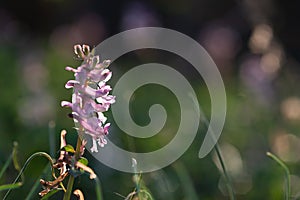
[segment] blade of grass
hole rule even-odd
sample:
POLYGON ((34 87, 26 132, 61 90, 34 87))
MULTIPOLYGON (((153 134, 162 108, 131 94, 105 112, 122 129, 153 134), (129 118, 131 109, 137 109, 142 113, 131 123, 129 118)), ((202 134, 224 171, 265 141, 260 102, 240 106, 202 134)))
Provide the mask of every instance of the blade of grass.
POLYGON ((97 200, 103 200, 102 192, 101 187, 101 183, 98 177, 98 175, 95 179, 96 185, 95 187, 97 200))
POLYGON ((185 194, 185 199, 190 200, 195 200, 200 198, 198 197, 191 179, 186 168, 185 167, 181 162, 177 161, 177 162, 172 165, 172 166, 176 172, 181 183, 183 188, 183 190, 185 194))
POLYGON ((0 172, 0 177, 1 179, 4 173, 8 167, 12 160, 13 154, 11 153, 9 157, 4 164, 0 172))
MULTIPOLYGON (((17 153, 18 143, 16 142, 13 143, 13 148, 12 153, 10 157, 11 158, 7 160, 10 162, 6 162, 4 168, 1 172, 5 173, 4 172, 10 163, 12 161, 15 168, 18 172, 20 172, 20 168, 17 157, 17 153)), ((0 187, 0 191, 6 190, 10 190, 15 189, 23 185, 24 177, 22 177, 22 181, 17 183, 8 184, 2 185, 0 187)))
POLYGON ((206 117, 204 113, 200 107, 200 109, 201 115, 204 123, 208 129, 208 133, 212 138, 213 141, 215 141, 215 145, 214 148, 217 154, 218 159, 220 162, 224 176, 227 190, 228 190, 228 195, 229 193, 230 200, 235 200, 235 195, 234 191, 229 174, 228 174, 225 163, 223 157, 221 153, 221 150, 217 141, 215 137, 214 137, 215 135, 213 131, 213 130, 210 129, 209 122, 206 117))
MULTIPOLYGON (((47 153, 43 152, 38 152, 33 154, 26 160, 26 161, 19 173, 18 175, 12 184, 16 184, 19 179, 19 178, 23 176, 23 173, 29 164, 32 160, 33 159, 36 157, 40 157, 41 156, 47 158, 51 164, 52 167, 54 163, 53 162, 52 158, 47 153)), ((6 199, 12 189, 11 187, 6 193, 3 199, 4 200, 6 199)), ((19 183, 23 184, 23 180, 22 182, 19 183)), ((53 171, 52 174, 54 173, 53 171)))
POLYGON ((58 192, 63 190, 60 188, 55 188, 57 189, 53 189, 40 199, 42 200, 46 200, 50 197, 57 193, 58 192))
POLYGON ((286 183, 285 187, 286 185, 285 199, 288 200, 290 199, 291 187, 290 183, 291 183, 290 177, 290 173, 288 168, 280 158, 279 158, 275 155, 270 152, 267 152, 266 155, 273 159, 276 162, 282 167, 285 173, 286 179, 286 183))
POLYGON ((49 142, 49 144, 50 156, 54 157, 55 155, 55 148, 56 150, 55 143, 55 129, 56 125, 54 121, 50 121, 48 125, 49 142))
MULTIPOLYGON (((29 200, 32 199, 32 195, 34 194, 37 189, 37 188, 40 184, 40 178, 38 178, 32 187, 25 199, 25 200, 29 200)), ((48 173, 46 172, 50 169, 49 168, 47 164, 43 170, 42 174, 48 173)))
POLYGON ((227 170, 225 165, 224 160, 222 156, 220 148, 218 143, 217 142, 214 148, 217 154, 218 159, 220 162, 225 178, 226 186, 229 193, 229 196, 231 200, 234 200, 235 198, 235 196, 233 188, 231 184, 230 176, 228 175, 227 170))
POLYGON ((11 189, 15 189, 21 186, 22 186, 22 182, 17 182, 19 183, 9 184, 1 185, 0 187, 0 191, 11 189))

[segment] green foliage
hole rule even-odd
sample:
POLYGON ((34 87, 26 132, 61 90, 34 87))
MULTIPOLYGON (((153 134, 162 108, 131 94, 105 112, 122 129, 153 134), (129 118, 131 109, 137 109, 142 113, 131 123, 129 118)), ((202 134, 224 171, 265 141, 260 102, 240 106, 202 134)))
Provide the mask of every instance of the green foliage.
POLYGON ((65 146, 61 148, 61 150, 71 153, 73 153, 74 155, 75 151, 75 150, 73 146, 68 144, 68 145, 65 146))
MULTIPOLYGON (((19 143, 15 142, 13 144, 13 149, 12 154, 6 162, 1 170, 0 175, 0 179, 11 162, 12 161, 14 166, 16 170, 20 173, 20 166, 18 162, 17 153, 18 144, 19 143)), ((12 190, 18 188, 23 185, 24 180, 24 176, 21 174, 22 179, 21 182, 15 182, 11 184, 7 184, 3 185, 0 186, 0 191, 7 190, 12 190)))
POLYGON ((269 156, 271 158, 282 167, 285 173, 285 177, 286 179, 285 184, 286 182, 285 186, 286 190, 285 188, 285 200, 289 200, 290 199, 291 187, 290 173, 288 168, 280 158, 279 158, 275 155, 270 152, 267 152, 267 156, 269 156))
POLYGON ((58 192, 63 190, 60 188, 56 188, 54 189, 53 189, 41 198, 41 200, 47 200, 52 196, 58 192))
MULTIPOLYGON (((11 190, 17 188, 17 186, 21 186, 23 184, 24 180, 24 176, 23 174, 25 170, 32 160, 37 157, 43 157, 47 158, 51 165, 52 167, 54 163, 52 159, 47 153, 43 152, 38 152, 33 154, 26 160, 26 161, 22 168, 20 169, 19 173, 12 184, 11 185, 10 183, 11 187, 5 187, 3 188, 8 189, 4 197, 5 200, 7 196, 8 196, 11 190), (21 176, 21 182, 17 182, 21 176)), ((16 158, 15 161, 17 160, 16 158)), ((18 164, 17 166, 19 166, 18 164)))
POLYGON ((88 160, 84 157, 80 157, 78 161, 79 162, 87 166, 88 164, 88 160))

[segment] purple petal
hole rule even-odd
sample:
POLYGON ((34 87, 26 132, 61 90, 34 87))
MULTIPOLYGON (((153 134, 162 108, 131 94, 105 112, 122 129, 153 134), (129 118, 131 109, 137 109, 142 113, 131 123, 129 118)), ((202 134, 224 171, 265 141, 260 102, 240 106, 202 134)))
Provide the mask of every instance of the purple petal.
POLYGON ((92 97, 93 98, 97 97, 96 96, 96 90, 88 86, 87 86, 84 91, 85 93, 86 94, 92 97))
POLYGON ((84 69, 84 65, 80 67, 78 67, 77 73, 75 73, 76 80, 81 84, 84 85, 87 79, 87 72, 85 68, 84 69))
POLYGON ((99 139, 97 140, 100 147, 104 147, 105 144, 107 144, 107 140, 103 137, 99 137, 101 138, 97 138, 99 139))
POLYGON ((86 106, 85 104, 84 109, 89 111, 96 112, 102 112, 107 111, 106 107, 100 104, 98 104, 92 99, 87 98, 86 100, 85 98, 85 102, 86 106), (90 107, 88 106, 92 106, 92 108, 90 107))
POLYGON ((86 94, 92 97, 93 98, 97 98, 108 94, 108 93, 111 89, 110 87, 106 87, 98 89, 97 90, 92 88, 93 87, 87 86, 84 91, 85 93, 86 94))
POLYGON ((72 88, 77 84, 79 84, 79 82, 75 80, 70 80, 65 84, 65 88, 68 89, 72 88))
POLYGON ((112 72, 109 71, 111 70, 105 69, 94 69, 89 72, 88 77, 90 77, 90 79, 96 82, 101 82, 99 81, 107 82, 112 76, 112 72))
POLYGON ((93 137, 93 145, 91 149, 90 149, 92 153, 94 152, 98 152, 97 143, 97 142, 93 137))
POLYGON ((108 124, 105 124, 103 128, 104 130, 104 134, 107 135, 108 133, 108 131, 110 127, 110 123, 106 123, 108 124))
POLYGON ((77 70, 71 67, 67 66, 65 69, 65 70, 70 71, 76 73, 77 71, 77 70))
POLYGON ((72 108, 72 106, 73 104, 67 101, 62 101, 61 104, 62 107, 68 107, 72 108))
POLYGON ((108 69, 104 69, 106 70, 103 70, 101 74, 104 78, 104 80, 102 81, 106 82, 111 79, 112 75, 112 71, 111 73, 108 69))
POLYGON ((107 119, 102 112, 98 112, 98 119, 103 123, 105 123, 107 119))
POLYGON ((90 117, 92 118, 89 118, 85 120, 81 121, 81 125, 88 131, 92 133, 97 134, 97 128, 100 127, 102 126, 100 125, 102 125, 100 120, 99 119, 95 117, 90 117))
POLYGON ((106 95, 108 96, 103 96, 96 99, 98 103, 105 104, 111 104, 115 103, 115 96, 111 95, 106 95))

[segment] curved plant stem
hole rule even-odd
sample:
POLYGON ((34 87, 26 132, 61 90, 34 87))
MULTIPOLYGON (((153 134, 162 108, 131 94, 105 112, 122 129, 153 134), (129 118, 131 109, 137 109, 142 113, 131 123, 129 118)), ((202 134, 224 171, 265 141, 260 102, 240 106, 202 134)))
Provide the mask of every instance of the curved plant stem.
MULTIPOLYGON (((26 161, 24 165, 20 171, 18 175, 12 184, 15 184, 18 180, 23 174, 23 173, 33 158, 40 156, 47 158, 51 164, 51 168, 53 165, 54 164, 52 159, 51 156, 44 152, 38 152, 33 154, 26 160, 26 161)), ((6 199, 9 194, 11 190, 10 188, 6 193, 3 199, 4 200, 6 199)), ((52 167, 52 174, 55 178, 55 175, 52 167)))
POLYGON ((96 191, 97 200, 103 200, 102 192, 101 187, 101 183, 98 177, 98 175, 95 179, 96 185, 95 189, 96 191))
POLYGON ((291 183, 290 177, 290 173, 288 168, 284 163, 283 161, 273 154, 269 152, 267 152, 266 155, 273 159, 276 162, 283 168, 285 173, 286 179, 286 185, 285 200, 289 200, 290 199, 291 187, 290 183, 291 183))
MULTIPOLYGON (((63 200, 70 200, 71 195, 72 193, 72 189, 74 184, 74 180, 75 180, 74 176, 70 175, 67 186, 67 189, 64 195, 63 200)), ((80 156, 80 152, 81 142, 80 136, 78 136, 77 141, 75 153, 75 158, 76 162, 78 160, 80 156)))
POLYGON ((223 157, 222 156, 219 145, 220 144, 216 143, 215 147, 214 147, 216 151, 218 159, 219 159, 221 165, 225 178, 226 186, 229 194, 230 200, 235 200, 235 197, 233 187, 232 187, 230 178, 227 172, 223 157))
POLYGON ((220 162, 222 169, 222 170, 224 174, 226 184, 226 188, 227 188, 230 199, 231 200, 235 200, 235 195, 234 191, 230 178, 229 173, 228 175, 226 167, 222 154, 221 155, 221 150, 220 148, 217 140, 213 131, 210 127, 209 122, 206 117, 204 113, 200 107, 201 117, 202 115, 202 120, 208 129, 208 133, 211 138, 215 143, 215 144, 214 148, 217 154, 218 159, 220 162))
MULTIPOLYGON (((36 181, 29 192, 28 193, 25 199, 25 200, 29 200, 33 198, 32 197, 36 191, 38 187, 39 185, 40 187, 40 179, 37 179, 36 181)), ((44 174, 49 170, 48 166, 44 166, 46 167, 44 168, 42 174, 44 174)), ((41 179, 41 176, 40 177, 41 179)))

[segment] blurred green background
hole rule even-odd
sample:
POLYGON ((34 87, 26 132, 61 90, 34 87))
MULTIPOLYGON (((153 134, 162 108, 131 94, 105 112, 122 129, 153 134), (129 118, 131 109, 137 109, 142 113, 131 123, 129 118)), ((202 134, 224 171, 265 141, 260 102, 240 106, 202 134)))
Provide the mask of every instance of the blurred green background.
MULTIPOLYGON (((273 161, 266 156, 267 151, 273 152, 286 162, 291 171, 292 193, 296 200, 300 190, 300 93, 298 88, 300 81, 300 29, 298 25, 298 14, 299 2, 295 1, 286 2, 265 0, 257 1, 243 0, 239 1, 189 0, 116 1, 42 0, 29 1, 3 0, 0 4, 0 169, 11 154, 13 141, 19 142, 19 158, 21 165, 33 153, 39 151, 50 152, 49 134, 54 137, 56 148, 53 156, 57 156, 60 130, 65 129, 69 132, 67 140, 75 146, 76 134, 73 122, 67 115, 71 110, 60 108, 60 100, 70 100, 72 91, 64 89, 65 82, 72 78, 72 74, 64 70, 65 66, 77 66, 81 63, 73 57, 73 44, 87 44, 93 47, 112 35, 128 29, 147 26, 156 26, 168 28, 184 33, 199 42, 209 53, 217 65, 222 75, 226 88, 228 104, 226 123, 219 142, 238 199, 284 199, 284 179, 282 169, 273 161), (49 132, 49 121, 56 123, 54 135, 49 132)), ((143 180, 156 199, 188 200, 205 199, 228 199, 218 162, 214 151, 201 160, 197 156, 206 128, 201 123, 198 134, 188 151, 175 163, 159 171, 142 175, 143 180)), ((111 123, 110 137, 121 147, 139 152, 145 152, 160 148, 173 138, 179 123, 179 105, 173 94, 165 88, 157 85, 147 85, 137 90, 130 105, 132 117, 139 125, 146 125, 149 121, 147 113, 150 105, 157 103, 164 105, 168 113, 168 121, 164 128, 158 135, 144 141, 130 137, 121 131, 114 122, 110 110, 107 114, 111 123)), ((140 50, 123 56, 110 66, 114 75, 110 83, 112 87, 126 71, 139 64, 150 62, 158 62, 172 66, 186 76, 197 93, 199 102, 205 114, 209 117, 210 111, 210 100, 206 85, 187 62, 170 53, 153 50, 140 50)), ((99 162, 86 151, 86 156, 99 176, 102 183, 104 199, 124 199, 134 188, 131 174, 116 171, 99 162)), ((25 172, 25 182, 22 187, 11 192, 8 199, 24 199, 46 164, 46 160, 36 159, 25 172)), ((95 193, 92 182, 86 176, 76 179, 76 188, 80 188, 88 199, 94 199, 95 193)), ((1 184, 12 182, 17 174, 12 164, 0 181, 1 184)), ((35 192, 34 199, 39 199, 40 185, 35 192)), ((52 199, 60 199, 59 195, 52 199)), ((5 194, 1 191, 0 198, 5 194)))

